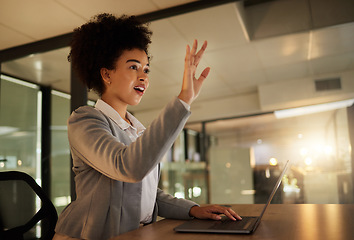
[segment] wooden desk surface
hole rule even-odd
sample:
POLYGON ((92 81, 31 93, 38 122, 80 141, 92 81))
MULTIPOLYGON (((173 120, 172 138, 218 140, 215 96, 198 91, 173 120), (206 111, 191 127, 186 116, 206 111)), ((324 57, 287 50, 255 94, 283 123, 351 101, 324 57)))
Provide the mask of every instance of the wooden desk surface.
MULTIPOLYGON (((219 234, 181 233, 177 233, 172 229, 185 221, 177 220, 165 219, 149 225, 140 228, 134 231, 126 233, 114 238, 116 240, 135 240, 139 239, 150 240, 160 240, 164 239, 172 240, 176 239, 180 240, 199 239, 203 240, 250 239, 279 239, 284 240, 298 239, 321 240, 325 239, 334 240, 350 240, 354 239, 354 204, 271 204, 264 215, 260 224, 255 232, 250 235, 224 234, 219 234)), ((263 208, 263 204, 242 204, 231 206, 235 211, 241 215, 258 216, 263 208)))

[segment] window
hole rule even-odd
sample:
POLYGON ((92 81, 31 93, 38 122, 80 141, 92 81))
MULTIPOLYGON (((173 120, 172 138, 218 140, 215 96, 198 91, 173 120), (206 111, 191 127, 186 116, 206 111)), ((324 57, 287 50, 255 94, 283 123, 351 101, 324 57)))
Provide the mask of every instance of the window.
POLYGON ((1 75, 0 104, 0 170, 16 170, 23 171, 29 174, 39 182, 41 178, 41 121, 41 93, 37 85, 27 83, 5 75, 1 75))
MULTIPOLYGON (((351 153, 349 135, 347 109, 344 107, 310 114, 282 118, 277 118, 273 113, 218 121, 206 123, 206 132, 213 140, 207 154, 210 172, 210 203, 265 203, 277 177, 286 161, 291 160, 291 167, 283 181, 282 187, 273 201, 280 203, 353 203, 351 153)), ((198 125, 189 125, 188 127, 198 130, 198 125)))

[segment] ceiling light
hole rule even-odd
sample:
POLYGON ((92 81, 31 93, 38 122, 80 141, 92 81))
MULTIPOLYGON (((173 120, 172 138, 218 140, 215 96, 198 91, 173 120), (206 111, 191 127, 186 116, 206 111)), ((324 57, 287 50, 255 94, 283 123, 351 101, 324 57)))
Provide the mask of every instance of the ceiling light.
POLYGON ((6 126, 0 126, 0 135, 4 135, 12 133, 18 131, 19 129, 14 127, 6 126))
POLYGON ((303 115, 316 113, 344 108, 352 106, 354 102, 354 99, 350 99, 348 100, 334 102, 322 104, 308 106, 296 108, 280 110, 274 111, 275 117, 278 119, 290 117, 300 116, 303 115))
POLYGON ((3 75, 1 75, 1 79, 4 80, 17 84, 31 88, 35 89, 39 89, 39 87, 35 84, 34 84, 20 80, 17 79, 9 76, 3 75))

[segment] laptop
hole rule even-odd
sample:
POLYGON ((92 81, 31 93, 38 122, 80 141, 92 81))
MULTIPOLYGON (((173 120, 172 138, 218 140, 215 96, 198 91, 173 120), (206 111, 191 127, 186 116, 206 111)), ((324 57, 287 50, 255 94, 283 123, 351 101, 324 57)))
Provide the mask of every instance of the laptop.
POLYGON ((258 226, 266 210, 273 198, 276 192, 279 187, 283 177, 289 165, 289 159, 285 165, 283 170, 278 179, 260 215, 261 216, 242 216, 242 221, 234 221, 225 216, 223 216, 221 220, 207 220, 193 219, 186 222, 174 228, 175 232, 186 232, 193 233, 191 232, 200 233, 217 233, 240 234, 249 234, 254 232, 258 226))

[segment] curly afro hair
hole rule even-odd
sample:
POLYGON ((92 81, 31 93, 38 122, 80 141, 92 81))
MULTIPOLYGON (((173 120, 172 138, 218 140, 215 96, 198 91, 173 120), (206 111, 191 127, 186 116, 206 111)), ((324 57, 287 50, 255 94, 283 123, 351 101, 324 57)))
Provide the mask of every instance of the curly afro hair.
POLYGON ((123 15, 117 18, 111 14, 104 13, 95 16, 88 22, 74 30, 71 46, 71 50, 68 59, 72 64, 74 70, 78 75, 79 79, 86 85, 89 90, 93 89, 100 96, 104 93, 105 89, 100 73, 100 68, 114 69, 117 60, 125 50, 139 49, 144 50, 148 56, 148 47, 151 42, 151 38, 152 32, 148 29, 147 24, 142 23, 134 16, 123 15))

